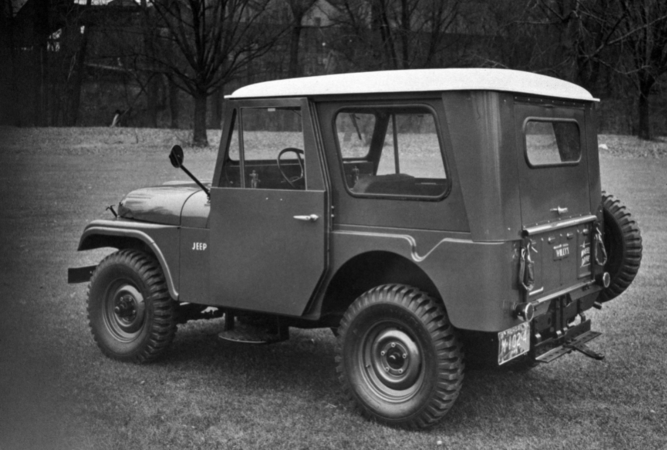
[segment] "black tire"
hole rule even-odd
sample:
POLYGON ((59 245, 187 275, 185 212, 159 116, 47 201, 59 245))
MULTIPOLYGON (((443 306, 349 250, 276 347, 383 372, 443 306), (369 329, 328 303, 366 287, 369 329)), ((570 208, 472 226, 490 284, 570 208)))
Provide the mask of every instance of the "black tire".
POLYGON ((602 303, 608 301, 624 292, 630 285, 638 272, 642 257, 642 239, 638 225, 622 203, 609 194, 602 192, 602 198, 604 229, 604 235, 603 240, 607 255, 607 261, 604 268, 610 275, 610 285, 601 292, 599 299, 602 303))
POLYGON ((458 396, 462 385, 464 367, 462 347, 457 332, 450 323, 443 307, 427 294, 417 289, 403 285, 382 285, 363 294, 350 306, 341 321, 336 349, 337 372, 345 394, 350 402, 366 417, 388 425, 411 429, 426 428, 433 425, 447 413, 458 396))
POLYGON ((109 255, 98 266, 93 274, 88 291, 88 315, 90 327, 95 341, 104 354, 113 359, 142 363, 154 360, 163 353, 172 341, 176 331, 176 302, 172 300, 168 292, 163 273, 157 261, 152 257, 138 250, 125 249, 109 255))

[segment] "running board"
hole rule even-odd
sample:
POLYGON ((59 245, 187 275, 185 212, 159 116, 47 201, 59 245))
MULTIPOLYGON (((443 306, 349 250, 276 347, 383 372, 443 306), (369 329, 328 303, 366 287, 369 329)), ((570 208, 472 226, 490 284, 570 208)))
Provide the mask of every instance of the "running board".
POLYGON ((561 346, 553 349, 543 354, 536 358, 536 361, 542 363, 548 363, 575 350, 580 352, 587 356, 597 360, 601 360, 604 359, 604 355, 598 353, 586 346, 587 343, 601 335, 601 332, 591 331, 590 330, 577 336, 573 339, 565 343, 561 346))

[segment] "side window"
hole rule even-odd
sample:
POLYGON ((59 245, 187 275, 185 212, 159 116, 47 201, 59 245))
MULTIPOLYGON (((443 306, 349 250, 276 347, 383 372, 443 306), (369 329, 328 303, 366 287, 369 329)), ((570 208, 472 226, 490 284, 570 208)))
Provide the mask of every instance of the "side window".
POLYGON ((580 131, 577 122, 571 121, 561 121, 537 119, 527 119, 524 127, 526 151, 526 157, 531 167, 573 164, 578 163, 581 157, 581 148, 580 131))
POLYGON ((223 167, 223 185, 227 187, 238 187, 256 189, 305 189, 305 166, 304 141, 301 112, 299 108, 242 108, 237 115, 228 155, 223 167))
POLYGON ((424 107, 375 107, 342 109, 336 114, 335 124, 341 159, 344 171, 346 186, 352 194, 408 197, 429 197, 436 198, 441 196, 447 191, 447 177, 434 115, 430 110, 424 107))
POLYGON ((344 160, 350 160, 356 158, 367 158, 373 131, 375 127, 375 115, 372 113, 357 113, 351 112, 349 113, 339 113, 336 117, 336 125, 340 150, 344 160))

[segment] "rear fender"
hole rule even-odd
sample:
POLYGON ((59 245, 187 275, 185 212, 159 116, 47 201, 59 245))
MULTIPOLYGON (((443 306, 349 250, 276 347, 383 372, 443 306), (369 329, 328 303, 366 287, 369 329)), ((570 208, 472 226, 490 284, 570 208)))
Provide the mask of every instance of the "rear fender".
POLYGON ((410 230, 411 235, 381 232, 350 226, 332 233, 332 273, 323 296, 312 303, 307 313, 317 318, 327 316, 335 319, 363 290, 379 284, 394 283, 411 285, 428 293, 442 301, 452 324, 459 329, 489 332, 496 332, 508 329, 521 323, 514 313, 515 305, 521 301, 521 293, 517 284, 518 257, 520 241, 481 242, 471 241, 469 234, 437 233, 410 230))
POLYGON ((178 273, 179 243, 180 236, 178 227, 174 226, 154 224, 120 220, 97 220, 92 222, 85 228, 79 243, 78 251, 88 250, 106 247, 121 248, 134 248, 138 247, 148 251, 153 254, 161 266, 170 295, 175 300, 179 299, 178 273))
POLYGON ((321 315, 340 318, 355 299, 372 288, 385 284, 405 284, 429 293, 439 299, 439 293, 435 285, 426 273, 413 261, 399 254, 388 251, 372 251, 356 255, 338 269, 328 285, 323 301, 321 315))

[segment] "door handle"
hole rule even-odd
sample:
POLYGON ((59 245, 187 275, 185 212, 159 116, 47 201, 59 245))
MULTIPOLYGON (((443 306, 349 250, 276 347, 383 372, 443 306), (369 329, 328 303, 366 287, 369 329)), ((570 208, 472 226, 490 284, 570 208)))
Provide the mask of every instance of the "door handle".
POLYGON ((568 212, 568 208, 567 207, 561 208, 562 207, 558 207, 550 209, 551 212, 555 212, 560 215, 561 215, 568 212))
POLYGON ((310 222, 314 222, 318 220, 319 216, 315 214, 310 214, 312 215, 298 215, 294 216, 294 219, 302 221, 310 222))

